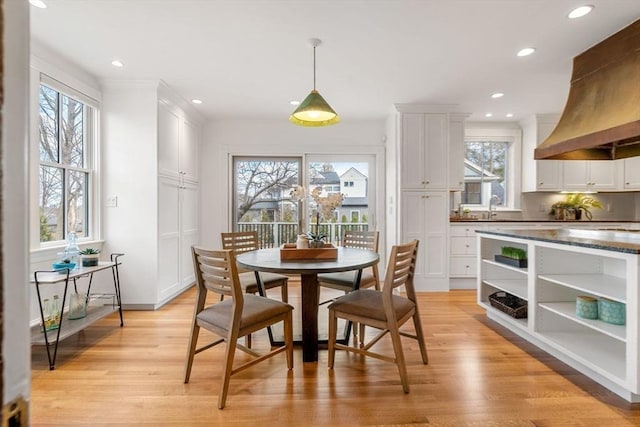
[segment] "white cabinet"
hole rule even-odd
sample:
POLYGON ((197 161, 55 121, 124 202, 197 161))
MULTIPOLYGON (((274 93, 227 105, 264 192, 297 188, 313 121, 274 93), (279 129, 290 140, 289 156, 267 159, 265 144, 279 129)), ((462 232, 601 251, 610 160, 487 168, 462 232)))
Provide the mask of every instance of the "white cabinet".
POLYGON ((464 119, 469 116, 465 114, 450 114, 449 131, 449 191, 464 191, 464 171, 465 167, 464 162, 465 157, 464 124, 464 119))
POLYGON ((447 114, 402 113, 400 118, 401 122, 401 188, 406 189, 438 189, 443 190, 448 189, 449 174, 448 163, 448 151, 447 114))
POLYGON ((563 161, 555 160, 534 160, 534 149, 549 136, 557 123, 559 116, 556 114, 541 114, 527 117, 520 122, 523 132, 522 188, 523 192, 536 191, 557 191, 562 190, 562 175, 563 161))
POLYGON ((158 193, 158 299, 161 304, 194 282, 194 277, 191 252, 190 246, 198 242, 199 227, 198 210, 198 185, 191 183, 183 183, 177 179, 159 176, 158 193))
POLYGON ((491 235, 480 232, 480 275, 478 281, 478 303, 486 308, 488 317, 508 328, 569 365, 631 402, 640 402, 640 382, 638 312, 638 295, 640 255, 614 249, 606 241, 596 249, 589 245, 576 246, 574 241, 562 242, 545 235, 543 241, 533 236, 511 235, 491 235), (599 299, 605 298, 626 305, 626 325, 615 325, 596 319, 587 319, 576 316, 576 300, 578 296, 587 296, 599 299), (491 306, 487 296, 497 291, 504 291, 527 300, 528 315, 527 319, 515 319, 491 306), (513 246, 525 249, 528 254, 528 269, 519 269, 495 262, 494 255, 499 253, 501 246, 513 246))
POLYGON ((565 161, 563 167, 563 188, 566 190, 587 191, 592 190, 617 190, 622 189, 623 165, 620 161, 594 160, 587 161, 577 160, 565 161))
POLYGON ((417 289, 424 290, 448 290, 447 234, 448 226, 448 192, 402 191, 402 230, 401 234, 403 243, 416 239, 420 241, 414 281, 417 289))
POLYGON ((484 226, 456 225, 450 225, 450 245, 449 272, 450 278, 475 278, 477 275, 477 241, 476 230, 484 228, 484 226))
POLYGON ((623 160, 624 164, 624 189, 632 190, 636 190, 640 189, 640 157, 633 157, 631 158, 627 158, 623 160))
POLYGON ((160 101, 158 105, 158 170, 160 174, 194 182, 198 181, 198 161, 199 127, 187 119, 180 109, 165 101, 160 101))

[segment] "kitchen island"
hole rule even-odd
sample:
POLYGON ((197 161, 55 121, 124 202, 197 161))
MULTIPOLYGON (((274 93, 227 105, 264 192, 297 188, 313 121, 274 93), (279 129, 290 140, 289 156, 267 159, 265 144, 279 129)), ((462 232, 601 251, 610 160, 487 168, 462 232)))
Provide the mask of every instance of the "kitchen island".
POLYGON ((640 363, 639 356, 640 336, 638 315, 639 297, 640 233, 620 230, 553 229, 523 230, 496 230, 477 230, 478 276, 477 283, 478 303, 487 309, 487 316, 631 402, 640 402, 640 363), (626 311, 626 325, 618 325, 576 316, 576 302, 578 295, 623 304, 626 311), (526 301, 527 316, 523 318, 514 318, 492 305, 489 296, 502 291, 526 301), (524 249, 527 253, 528 263, 525 269, 497 262, 495 257, 506 246, 524 249))

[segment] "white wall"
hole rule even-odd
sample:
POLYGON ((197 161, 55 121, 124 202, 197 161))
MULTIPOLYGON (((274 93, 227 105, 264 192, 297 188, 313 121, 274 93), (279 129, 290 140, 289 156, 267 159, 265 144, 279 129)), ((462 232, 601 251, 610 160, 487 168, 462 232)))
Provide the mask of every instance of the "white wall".
MULTIPOLYGON (((343 122, 333 126, 321 128, 304 128, 292 124, 284 117, 280 120, 236 120, 212 121, 205 126, 201 154, 201 191, 202 245, 216 247, 220 246, 220 233, 230 230, 230 183, 229 160, 231 155, 299 155, 303 153, 310 154, 376 154, 376 168, 378 211, 376 215, 376 226, 381 232, 381 239, 384 235, 384 175, 384 121, 343 122)), ((381 248, 385 248, 381 241, 381 248)))
POLYGON ((3 79, 4 101, 2 113, 2 222, 3 338, 2 348, 3 368, 3 405, 21 395, 29 399, 30 385, 30 370, 29 295, 30 287, 27 286, 28 256, 28 210, 27 205, 28 133, 29 18, 28 11, 29 5, 27 1, 10 1, 1 2, 4 9, 3 25, 4 33, 3 55, 4 71, 3 79))
POLYGON ((103 207, 103 227, 106 252, 124 252, 123 266, 120 270, 123 306, 149 305, 153 307, 157 299, 157 206, 157 95, 158 81, 134 82, 104 82, 102 113, 102 169, 103 199, 109 196, 117 196, 117 207, 103 207))

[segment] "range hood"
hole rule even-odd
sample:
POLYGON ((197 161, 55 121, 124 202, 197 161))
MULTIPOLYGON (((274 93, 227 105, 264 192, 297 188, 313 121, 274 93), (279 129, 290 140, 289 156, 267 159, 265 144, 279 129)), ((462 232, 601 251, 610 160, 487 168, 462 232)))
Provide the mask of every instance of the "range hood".
POLYGON ((640 156, 640 19, 582 53, 574 58, 570 90, 566 105, 558 124, 549 137, 535 149, 534 156, 535 160, 546 159, 573 160, 611 160, 636 156, 640 156))

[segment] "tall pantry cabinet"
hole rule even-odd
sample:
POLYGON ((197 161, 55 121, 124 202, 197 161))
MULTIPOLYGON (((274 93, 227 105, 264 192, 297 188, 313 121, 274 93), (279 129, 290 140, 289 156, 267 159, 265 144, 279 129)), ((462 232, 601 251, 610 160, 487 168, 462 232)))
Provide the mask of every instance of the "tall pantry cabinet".
POLYGON ((107 82, 103 88, 102 123, 102 169, 103 200, 116 201, 102 207, 105 251, 116 250, 126 253, 126 267, 120 272, 122 282, 128 285, 122 289, 124 307, 146 309, 158 308, 188 288, 194 280, 190 246, 199 242, 200 226, 199 204, 200 176, 198 155, 203 120, 195 109, 161 81, 156 81, 107 82))
POLYGON ((425 106, 396 104, 397 111, 390 123, 388 131, 392 138, 387 139, 388 159, 389 172, 395 176, 395 183, 388 180, 389 224, 396 223, 395 230, 388 234, 388 244, 403 243, 416 239, 420 241, 414 282, 418 290, 448 290, 448 249, 449 191, 460 189, 463 159, 463 121, 468 115, 425 106), (394 195, 397 202, 393 203, 394 195))

